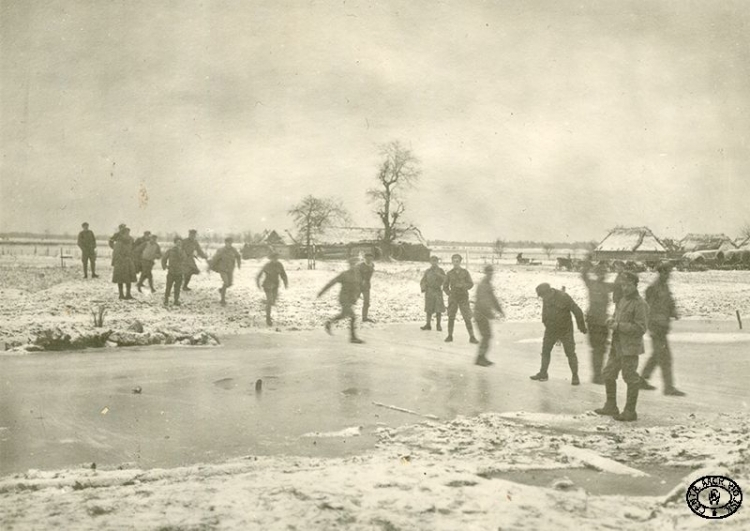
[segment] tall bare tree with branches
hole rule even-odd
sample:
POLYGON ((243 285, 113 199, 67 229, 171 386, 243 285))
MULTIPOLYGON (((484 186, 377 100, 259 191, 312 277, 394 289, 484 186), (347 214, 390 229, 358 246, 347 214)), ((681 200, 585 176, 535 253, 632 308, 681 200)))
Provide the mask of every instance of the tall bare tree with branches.
POLYGON ((299 241, 304 243, 308 262, 308 269, 315 269, 314 240, 321 230, 336 223, 349 224, 350 216, 340 200, 333 198, 317 198, 309 194, 287 212, 292 218, 296 228, 299 241))
POLYGON ((390 259, 391 255, 392 245, 405 228, 402 217, 405 211, 405 205, 403 201, 403 194, 404 190, 414 186, 421 175, 420 163, 417 157, 397 140, 381 145, 380 152, 382 159, 376 178, 377 186, 368 190, 367 194, 383 227, 382 248, 384 259, 390 259))

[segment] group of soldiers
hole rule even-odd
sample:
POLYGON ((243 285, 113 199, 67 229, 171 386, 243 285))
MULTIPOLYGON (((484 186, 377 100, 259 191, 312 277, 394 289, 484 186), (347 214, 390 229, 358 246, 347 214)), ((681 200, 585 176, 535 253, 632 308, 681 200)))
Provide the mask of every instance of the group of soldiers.
MULTIPOLYGON (((221 305, 226 305, 226 292, 233 284, 235 267, 240 270, 242 259, 240 254, 233 246, 233 238, 226 238, 224 246, 219 248, 210 259, 200 246, 195 228, 188 231, 188 238, 174 237, 173 246, 163 253, 155 235, 146 230, 142 236, 135 239, 130 235, 130 228, 122 223, 108 241, 112 251, 112 282, 118 285, 120 300, 133 300, 131 289, 133 282, 140 293, 147 281, 151 292, 155 293, 152 271, 156 260, 160 260, 163 269, 167 271, 163 305, 167 306, 173 294, 173 305, 179 306, 181 291, 191 291, 189 284, 193 276, 200 273, 197 260, 202 259, 207 262, 209 270, 219 273, 222 283, 219 292, 221 305)), ((266 323, 272 325, 271 309, 276 303, 281 282, 288 288, 288 278, 277 253, 271 253, 267 262, 256 277, 256 284, 266 293, 266 323)), ((92 278, 96 278, 96 239, 88 224, 84 223, 77 239, 82 255, 84 278, 88 278, 88 270, 90 265, 92 278)))
MULTIPOLYGON (((674 385, 671 351, 668 340, 671 320, 679 318, 668 283, 672 266, 666 262, 657 268, 658 278, 645 290, 645 301, 638 293, 639 278, 635 273, 619 270, 615 282, 606 282, 607 266, 601 263, 595 266, 586 261, 582 270, 582 278, 588 289, 589 305, 585 315, 569 294, 543 283, 536 287, 536 295, 542 299, 542 319, 545 329, 542 345, 540 370, 530 379, 540 382, 547 381, 552 351, 556 344, 562 345, 571 373, 571 385, 580 385, 573 327, 573 317, 580 332, 589 336, 592 358, 593 383, 606 386, 606 403, 595 412, 623 421, 637 420, 636 408, 639 391, 656 389, 647 381, 656 367, 661 367, 665 395, 684 396, 674 385), (645 352, 644 335, 648 332, 651 336, 654 350, 639 376, 638 369, 639 355, 645 352), (620 372, 627 386, 626 403, 621 413, 617 405, 617 379, 620 372), (610 293, 615 306, 614 316, 608 316, 610 293), (610 356, 604 364, 608 344, 610 356)), ((180 290, 189 291, 191 277, 200 272, 196 258, 207 260, 209 269, 221 275, 220 303, 225 306, 227 289, 232 286, 235 266, 240 269, 242 260, 231 238, 209 259, 197 240, 197 231, 191 229, 187 238, 175 237, 171 248, 163 254, 155 237, 147 231, 137 239, 132 238, 128 227, 122 224, 108 242, 112 249, 113 283, 118 284, 119 299, 132 299, 131 287, 134 282, 140 293, 146 280, 154 293, 152 269, 156 260, 161 259, 162 268, 168 271, 163 303, 167 306, 174 291, 174 305, 179 305, 180 290)), ((433 255, 430 267, 424 272, 420 284, 424 299, 426 321, 420 330, 431 331, 433 314, 437 331, 442 331, 441 315, 447 311, 448 318, 446 342, 453 342, 456 317, 460 310, 471 343, 479 345, 475 364, 486 367, 494 364, 487 357, 492 335, 491 319, 505 315, 492 287, 493 266, 485 265, 483 278, 477 286, 473 313, 470 306, 469 293, 474 284, 469 271, 462 267, 462 255, 455 254, 451 257, 452 267, 447 273, 439 266, 439 259, 433 255), (472 320, 476 323, 481 339, 475 337, 472 320), (443 296, 448 296, 447 309, 443 296)), ((371 280, 375 270, 372 253, 366 253, 362 262, 356 257, 349 258, 349 268, 328 282, 318 293, 318 298, 337 284, 341 285, 339 294, 340 312, 325 322, 324 328, 330 335, 334 323, 348 318, 351 343, 364 343, 357 335, 354 307, 362 296, 362 322, 374 322, 369 316, 371 280)), ((256 284, 266 293, 266 323, 272 325, 271 309, 276 303, 281 282, 288 288, 288 277, 276 253, 272 253, 256 278, 256 284)), ((96 239, 85 222, 77 240, 82 252, 84 277, 88 277, 88 265, 95 278, 96 239)))

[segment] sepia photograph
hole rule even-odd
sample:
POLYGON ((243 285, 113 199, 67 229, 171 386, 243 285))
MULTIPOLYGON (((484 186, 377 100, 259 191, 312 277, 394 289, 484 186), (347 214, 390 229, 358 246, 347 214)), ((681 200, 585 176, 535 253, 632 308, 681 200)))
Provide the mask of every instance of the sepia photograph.
POLYGON ((750 486, 750 48, 750 3, 740 0, 0 0, 0 530, 282 531, 633 530, 750 529, 750 508, 741 506, 750 486))

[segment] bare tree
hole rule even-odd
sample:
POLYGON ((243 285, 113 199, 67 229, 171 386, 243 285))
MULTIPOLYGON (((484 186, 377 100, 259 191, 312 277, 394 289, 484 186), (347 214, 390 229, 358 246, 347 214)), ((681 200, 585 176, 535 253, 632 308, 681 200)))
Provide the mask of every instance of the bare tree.
POLYGON ((551 255, 551 254, 554 249, 553 245, 549 243, 543 243, 542 246, 543 251, 547 257, 548 261, 550 259, 551 255))
POLYGON ((493 245, 493 252, 498 261, 502 258, 507 242, 501 238, 497 238, 493 245))
POLYGON ((405 206, 402 199, 403 190, 410 187, 417 182, 421 173, 419 166, 419 161, 413 153, 396 140, 381 146, 380 153, 383 159, 377 174, 377 186, 366 191, 370 201, 374 206, 375 212, 383 226, 382 248, 384 258, 388 260, 391 256, 391 248, 393 243, 405 228, 402 222, 402 217, 405 211, 405 206))
POLYGON ((308 261, 308 269, 314 269, 315 265, 314 240, 316 235, 324 228, 338 222, 348 224, 350 217, 340 200, 332 198, 317 198, 309 195, 287 212, 292 218, 296 227, 299 240, 304 244, 308 261))
POLYGON ((750 222, 746 222, 740 230, 740 235, 743 240, 745 240, 750 239, 750 222))

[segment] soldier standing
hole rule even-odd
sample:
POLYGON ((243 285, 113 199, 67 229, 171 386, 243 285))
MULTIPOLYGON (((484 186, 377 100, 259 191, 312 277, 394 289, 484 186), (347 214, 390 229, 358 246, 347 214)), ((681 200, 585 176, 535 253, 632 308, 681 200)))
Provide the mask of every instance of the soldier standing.
POLYGON ((461 267, 462 257, 458 254, 453 254, 452 259, 453 268, 448 272, 445 279, 443 287, 444 292, 448 295, 448 335, 444 342, 452 342, 455 320, 459 308, 470 338, 470 343, 477 345, 478 341, 474 335, 471 321, 472 317, 469 301, 468 291, 473 287, 473 282, 468 271, 461 267))
POLYGON ((263 267, 256 278, 256 283, 259 289, 262 286, 266 296, 265 306, 266 316, 266 324, 270 327, 273 323, 271 312, 272 308, 277 302, 280 282, 280 278, 283 282, 286 290, 288 287, 288 278, 283 265, 278 259, 280 255, 273 250, 269 255, 269 261, 263 267), (263 278, 262 285, 260 279, 263 278))
POLYGON ((431 265, 424 273, 420 283, 421 290, 424 295, 424 309, 426 316, 426 323, 420 330, 431 330, 431 321, 433 312, 436 316, 436 331, 442 331, 441 322, 441 315, 445 310, 442 287, 446 279, 446 275, 443 269, 438 266, 439 258, 435 256, 430 257, 431 265))
POLYGON ((594 268, 595 278, 591 278, 590 272, 591 264, 586 262, 582 270, 582 278, 588 289, 589 303, 586 318, 589 340, 592 351, 593 384, 603 384, 601 373, 607 346, 609 331, 606 324, 608 316, 609 293, 614 289, 613 284, 605 282, 606 270, 604 264, 600 263, 594 268))
POLYGON ((207 256, 202 249, 197 239, 197 231, 194 229, 190 229, 188 238, 182 242, 182 248, 188 258, 187 268, 184 274, 182 290, 187 291, 191 291, 188 285, 192 276, 201 273, 196 263, 196 255, 201 258, 207 260, 207 256))
POLYGON ((495 310, 502 316, 505 316, 502 308, 494 293, 492 282, 492 278, 494 273, 494 269, 492 265, 487 265, 484 269, 485 275, 478 285, 476 290, 475 313, 475 318, 481 339, 475 364, 482 366, 489 366, 494 364, 486 358, 486 353, 488 352, 492 335, 492 330, 490 322, 495 316, 495 310))
POLYGON ((241 255, 233 246, 233 240, 230 236, 225 239, 225 246, 221 248, 217 251, 209 262, 210 269, 219 273, 222 280, 222 287, 218 290, 220 294, 220 304, 225 307, 226 303, 225 297, 227 289, 233 285, 233 274, 236 263, 237 270, 241 268, 241 255))
POLYGON ((671 396, 685 396, 685 393, 674 387, 671 350, 668 341, 667 336, 670 330, 670 320, 679 318, 674 300, 668 284, 672 266, 668 263, 664 263, 657 266, 658 278, 646 289, 645 300, 649 307, 649 319, 648 324, 653 346, 653 352, 643 369, 641 377, 640 389, 652 390, 656 388, 648 383, 648 379, 656 366, 660 366, 664 385, 664 394, 671 396))
POLYGON ((587 330, 582 310, 567 293, 551 288, 548 283, 542 283, 536 287, 536 294, 543 299, 542 320, 545 327, 541 356, 541 367, 538 373, 530 377, 530 379, 543 382, 548 380, 548 369, 551 359, 551 352, 557 340, 562 343, 572 375, 571 385, 579 385, 578 362, 575 350, 575 344, 571 312, 575 317, 578 328, 581 333, 586 334, 587 330))
POLYGON ((370 297, 371 279, 374 273, 373 253, 367 252, 364 256, 364 262, 357 265, 362 284, 361 289, 363 301, 362 310, 362 322, 374 322, 368 315, 370 304, 370 297))
POLYGON ((83 266, 84 278, 88 278, 88 268, 89 262, 91 269, 91 278, 99 278, 95 271, 96 255, 96 239, 94 233, 89 228, 89 224, 85 221, 82 225, 83 230, 79 232, 77 243, 79 248, 81 249, 83 266))
POLYGON ((333 323, 346 318, 350 319, 350 342, 360 344, 365 342, 356 336, 355 322, 356 318, 353 308, 360 295, 361 281, 357 267, 357 258, 349 258, 349 270, 338 275, 322 288, 317 297, 320 297, 327 291, 337 283, 341 284, 341 289, 339 295, 339 301, 341 305, 341 312, 334 317, 325 322, 325 329, 328 334, 331 334, 331 327, 333 323))
POLYGON ((648 304, 639 296, 637 288, 638 276, 630 272, 623 272, 621 278, 622 295, 616 306, 614 317, 606 321, 613 334, 609 357, 602 373, 606 391, 606 402, 602 408, 595 410, 597 414, 613 416, 617 421, 637 421, 636 408, 640 384, 640 378, 637 372, 639 356, 645 351, 643 337, 648 327, 648 304), (620 413, 617 404, 617 377, 620 372, 627 385, 627 398, 624 410, 620 413))
POLYGON ((129 235, 130 229, 125 226, 120 232, 114 243, 113 256, 112 254, 113 271, 112 282, 118 284, 119 300, 132 300, 131 289, 132 283, 137 281, 133 253, 133 239, 129 235), (123 290, 124 286, 126 290, 124 294, 123 290))
POLYGON ((162 268, 167 270, 167 278, 164 299, 164 306, 168 306, 169 296, 174 286, 174 306, 180 306, 179 296, 183 280, 183 275, 189 266, 189 262, 188 257, 182 248, 183 242, 180 237, 174 237, 174 246, 165 253, 161 260, 162 268))

